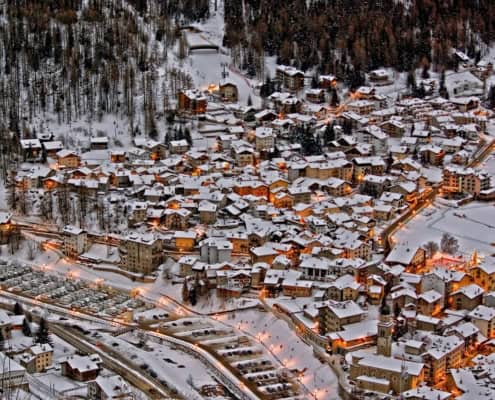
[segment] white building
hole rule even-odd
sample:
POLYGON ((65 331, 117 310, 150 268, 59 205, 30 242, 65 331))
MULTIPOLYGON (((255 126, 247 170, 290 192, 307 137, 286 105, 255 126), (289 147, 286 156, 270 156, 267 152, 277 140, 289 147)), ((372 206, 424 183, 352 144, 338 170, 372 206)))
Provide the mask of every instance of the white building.
POLYGON ((209 238, 200 242, 200 255, 201 261, 211 264, 220 263, 230 261, 232 253, 233 247, 232 243, 222 238, 209 238))

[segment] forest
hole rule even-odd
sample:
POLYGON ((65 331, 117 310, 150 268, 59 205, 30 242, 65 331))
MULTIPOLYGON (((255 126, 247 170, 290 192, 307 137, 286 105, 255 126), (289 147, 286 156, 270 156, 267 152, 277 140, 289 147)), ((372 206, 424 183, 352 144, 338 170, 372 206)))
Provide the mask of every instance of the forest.
POLYGON ((2 173, 5 180, 7 167, 13 164, 11 147, 19 140, 37 137, 32 121, 54 115, 59 124, 67 124, 84 118, 88 121, 97 120, 110 113, 129 122, 128 134, 134 135, 143 133, 150 137, 157 137, 156 120, 170 108, 169 100, 181 88, 192 86, 191 78, 174 65, 164 64, 179 34, 178 26, 209 17, 209 0, 183 0, 179 1, 143 0, 7 0, 0 5, 0 145, 2 173), (159 79, 157 70, 161 65, 166 65, 165 78, 159 79))
POLYGON ((461 50, 474 59, 479 59, 488 44, 492 43, 495 37, 495 3, 491 0, 413 0, 409 1, 391 0, 311 0, 307 1, 293 0, 225 0, 225 29, 224 44, 242 55, 241 63, 246 70, 258 66, 256 60, 265 54, 276 56, 278 64, 291 64, 305 71, 315 66, 319 74, 332 73, 342 77, 349 73, 349 68, 359 71, 368 71, 382 66, 393 67, 400 71, 409 71, 414 68, 428 65, 437 71, 447 68, 455 68, 456 61, 452 56, 452 47, 461 50))

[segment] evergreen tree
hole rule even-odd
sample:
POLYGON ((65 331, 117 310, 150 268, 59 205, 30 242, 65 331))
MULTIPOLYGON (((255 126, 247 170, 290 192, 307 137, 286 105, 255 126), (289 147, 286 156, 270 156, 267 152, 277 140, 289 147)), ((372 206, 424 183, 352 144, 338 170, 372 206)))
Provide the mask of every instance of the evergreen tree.
POLYGON ((30 323, 28 322, 27 318, 24 318, 22 327, 22 331, 25 336, 30 337, 32 334, 30 323))
POLYGON ((333 121, 332 124, 328 124, 325 129, 324 134, 324 139, 325 145, 327 145, 331 142, 335 140, 336 135, 335 134, 334 125, 333 121))
POLYGON ((415 74, 414 70, 412 70, 408 73, 407 80, 407 87, 413 94, 416 90, 416 83, 415 74))
POLYGON ((182 290, 182 300, 185 302, 189 300, 189 290, 188 286, 187 279, 184 279, 182 290))
POLYGON ((491 85, 489 89, 488 96, 487 100, 491 108, 494 108, 495 106, 495 86, 493 85, 491 85))
POLYGON ((24 311, 22 305, 20 303, 16 302, 14 306, 14 310, 13 311, 15 315, 23 315, 24 313, 24 311))
POLYGON ((35 343, 42 344, 50 344, 52 343, 52 339, 51 339, 47 321, 43 318, 41 318, 39 323, 39 327, 35 337, 35 343))
POLYGON ((183 135, 184 139, 188 142, 189 145, 192 145, 192 139, 190 130, 186 127, 184 130, 184 134, 183 135))
POLYGON ((339 97, 336 89, 334 87, 331 92, 331 96, 330 105, 333 107, 337 107, 340 103, 339 97))
POLYGON ((197 291, 195 287, 193 287, 189 292, 189 301, 192 306, 196 305, 197 303, 197 291))

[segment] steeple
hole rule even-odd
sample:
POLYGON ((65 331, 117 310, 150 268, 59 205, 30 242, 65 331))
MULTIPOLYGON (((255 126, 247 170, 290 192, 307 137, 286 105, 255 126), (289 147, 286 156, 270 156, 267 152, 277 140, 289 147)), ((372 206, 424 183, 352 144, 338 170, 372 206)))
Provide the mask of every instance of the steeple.
POLYGON ((389 357, 391 356, 392 339, 393 329, 393 320, 392 322, 390 307, 386 304, 385 297, 380 308, 380 312, 379 321, 377 325, 377 354, 389 357))

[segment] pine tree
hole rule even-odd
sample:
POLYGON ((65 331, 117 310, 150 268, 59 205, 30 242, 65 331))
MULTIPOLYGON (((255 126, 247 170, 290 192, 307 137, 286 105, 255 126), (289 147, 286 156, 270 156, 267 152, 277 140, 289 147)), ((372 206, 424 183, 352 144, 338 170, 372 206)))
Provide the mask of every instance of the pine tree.
POLYGON ((339 97, 336 89, 332 89, 331 96, 330 105, 333 107, 337 107, 340 103, 339 97))
POLYGON ((495 86, 493 85, 491 85, 488 93, 488 97, 487 99, 489 103, 491 108, 494 108, 495 106, 495 86))
POLYGON ((52 343, 52 339, 51 339, 47 321, 43 318, 41 318, 39 324, 39 328, 37 332, 36 333, 35 339, 35 343, 42 344, 50 344, 52 343))
POLYGON ((324 136, 324 141, 325 145, 327 145, 331 142, 335 140, 335 135, 334 124, 332 123, 333 124, 328 124, 325 129, 324 136))
POLYGON ((184 279, 182 290, 182 299, 185 303, 186 302, 189 300, 189 290, 188 286, 187 279, 184 279))
POLYGON ((31 337, 32 333, 30 325, 27 318, 24 318, 22 327, 22 331, 25 336, 30 337, 31 337))
POLYGON ((20 303, 16 302, 14 306, 14 310, 13 311, 15 315, 23 315, 24 313, 24 311, 22 305, 20 303))

